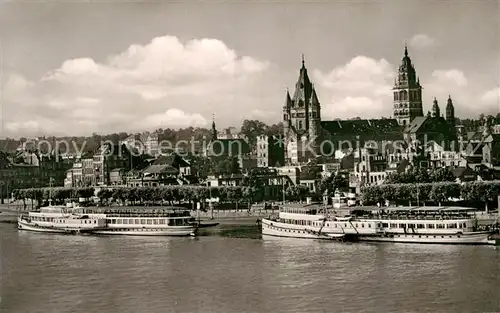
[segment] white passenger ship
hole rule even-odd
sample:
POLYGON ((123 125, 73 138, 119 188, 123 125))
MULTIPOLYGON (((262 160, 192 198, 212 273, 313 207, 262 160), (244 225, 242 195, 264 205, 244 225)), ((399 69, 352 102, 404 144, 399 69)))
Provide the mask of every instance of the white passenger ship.
POLYGON ((198 228, 194 218, 190 214, 186 208, 178 208, 174 207, 166 208, 147 208, 108 207, 104 208, 78 208, 80 214, 85 214, 89 216, 106 220, 106 229, 97 229, 91 232, 94 234, 107 235, 123 235, 146 236, 195 236, 198 228))
POLYGON ((63 206, 49 206, 47 207, 43 207, 36 211, 28 212, 28 215, 20 215, 18 218, 18 229, 39 232, 62 233, 86 233, 97 230, 106 228, 106 218, 93 217, 83 214, 74 213, 74 209, 63 206))
POLYGON ((262 219, 262 234, 273 236, 318 239, 339 239, 357 241, 369 241, 411 243, 458 244, 491 244, 492 230, 478 227, 477 220, 468 214, 478 210, 469 208, 447 207, 428 207, 372 208, 365 208, 361 207, 338 210, 328 209, 324 206, 312 204, 288 204, 281 206, 278 217, 262 219))
POLYGON ((330 239, 347 240, 352 239, 360 235, 375 235, 379 230, 377 228, 377 221, 364 221, 361 223, 356 222, 350 217, 329 217, 329 211, 326 206, 315 204, 286 204, 280 207, 278 218, 273 218, 261 219, 262 234, 271 236, 288 237, 311 239, 330 239))
POLYGON ((374 241, 408 243, 460 244, 491 244, 490 238, 493 233, 492 229, 478 227, 477 219, 469 213, 473 213, 478 210, 473 208, 449 207, 399 207, 395 208, 355 209, 352 212, 357 223, 377 223, 377 234, 361 235, 356 238, 362 241, 374 241))

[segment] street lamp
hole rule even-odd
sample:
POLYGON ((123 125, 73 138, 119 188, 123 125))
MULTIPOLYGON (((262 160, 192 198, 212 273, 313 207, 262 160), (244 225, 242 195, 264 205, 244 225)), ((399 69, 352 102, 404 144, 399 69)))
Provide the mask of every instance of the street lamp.
POLYGON ((5 185, 4 181, 0 181, 0 203, 3 204, 4 204, 3 188, 4 184, 5 185))

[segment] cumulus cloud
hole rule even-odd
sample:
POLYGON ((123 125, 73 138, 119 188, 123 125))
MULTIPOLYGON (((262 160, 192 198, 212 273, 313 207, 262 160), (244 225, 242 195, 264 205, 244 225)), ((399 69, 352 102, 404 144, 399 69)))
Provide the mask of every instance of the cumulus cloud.
POLYGON ((500 87, 498 87, 484 93, 481 97, 481 99, 483 102, 490 103, 496 103, 500 105, 499 103, 500 99, 500 87))
POLYGON ((215 39, 196 39, 184 42, 173 36, 156 37, 144 45, 135 44, 119 54, 109 56, 105 62, 98 62, 90 57, 64 60, 59 67, 49 71, 36 81, 31 81, 15 73, 5 82, 4 117, 4 131, 17 135, 29 130, 33 133, 52 133, 63 130, 72 135, 96 132, 109 132, 144 130, 150 130, 154 127, 168 127, 201 126, 206 124, 204 116, 210 116, 213 111, 224 110, 229 106, 235 106, 234 99, 252 94, 258 96, 267 84, 263 78, 271 66, 269 62, 258 60, 250 56, 239 55, 222 41, 215 39), (56 122, 42 123, 46 118, 56 122))
POLYGON ((195 113, 190 114, 183 111, 179 109, 169 109, 162 113, 150 115, 145 118, 145 122, 150 125, 156 128, 162 127, 165 125, 170 125, 173 127, 182 127, 187 126, 200 127, 204 127, 208 125, 207 121, 204 117, 199 114, 195 113))
POLYGON ((411 39, 409 43, 411 47, 418 49, 421 49, 426 48, 432 46, 436 44, 436 40, 428 35, 424 34, 415 34, 411 39))
POLYGON ((483 107, 482 111, 485 111, 482 113, 488 114, 492 114, 496 115, 496 114, 500 113, 500 87, 496 87, 483 93, 480 97, 481 104, 483 107))
POLYGON ((326 118, 348 118, 356 116, 370 118, 378 118, 382 116, 391 116, 391 100, 392 88, 394 80, 395 72, 391 64, 384 59, 377 60, 366 56, 357 56, 345 64, 326 73, 316 70, 314 74, 315 79, 322 90, 321 91, 324 101, 322 115, 326 118))
POLYGON ((392 107, 391 103, 379 98, 359 97, 354 97, 348 96, 338 100, 333 100, 331 104, 327 107, 333 112, 333 118, 349 118, 353 117, 370 118, 379 118, 384 115, 388 118, 391 114, 390 110, 392 107))
POLYGON ((420 79, 423 84, 423 101, 424 113, 431 110, 433 99, 436 98, 443 112, 449 95, 452 97, 455 107, 455 113, 460 116, 469 115, 478 115, 473 111, 478 108, 471 109, 471 103, 478 101, 470 97, 469 98, 469 93, 463 91, 469 88, 469 82, 464 72, 458 69, 440 69, 432 72, 429 78, 420 79))
MULTIPOLYGON (((249 114, 254 118, 256 118, 264 120, 268 120, 272 119, 277 116, 278 112, 279 111, 273 110, 269 110, 255 109, 249 114)), ((276 106, 277 110, 279 107, 279 109, 282 107, 276 106)))
POLYGON ((440 85, 448 85, 453 84, 459 87, 464 87, 468 85, 468 81, 464 73, 461 71, 457 69, 452 69, 450 70, 435 70, 432 74, 432 78, 434 78, 435 82, 436 83, 440 85))

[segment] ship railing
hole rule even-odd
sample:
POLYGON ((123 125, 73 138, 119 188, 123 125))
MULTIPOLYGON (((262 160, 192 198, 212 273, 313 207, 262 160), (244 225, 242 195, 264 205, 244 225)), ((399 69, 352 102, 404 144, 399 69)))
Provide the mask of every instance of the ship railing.
POLYGON ((467 219, 471 219, 471 217, 467 215, 448 216, 446 215, 439 215, 429 216, 431 215, 424 216, 402 215, 379 215, 369 216, 363 215, 365 216, 361 216, 361 218, 370 219, 393 220, 448 220, 467 219))

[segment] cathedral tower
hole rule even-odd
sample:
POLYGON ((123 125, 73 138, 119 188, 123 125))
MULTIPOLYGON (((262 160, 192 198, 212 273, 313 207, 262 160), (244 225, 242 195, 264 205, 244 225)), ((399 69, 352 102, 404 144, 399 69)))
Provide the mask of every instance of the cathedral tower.
POLYGON ((423 116, 422 101, 422 88, 416 75, 415 69, 408 54, 407 46, 405 44, 404 56, 400 65, 393 90, 394 94, 394 100, 393 111, 394 117, 400 125, 408 125, 412 119, 418 116, 423 116))
POLYGON ((433 101, 432 112, 432 117, 438 117, 442 116, 440 114, 440 110, 437 99, 435 97, 433 101))
POLYGON ((299 151, 300 146, 299 142, 303 143, 305 141, 315 140, 314 144, 308 145, 317 148, 321 132, 321 123, 320 104, 313 85, 309 79, 303 56, 302 57, 302 65, 299 72, 299 77, 295 85, 295 89, 292 98, 287 90, 285 98, 285 103, 283 109, 285 144, 285 157, 287 163, 296 164, 310 157, 306 155, 304 151, 299 151))
POLYGON ((446 109, 445 116, 446 121, 452 126, 455 126, 455 121, 454 106, 452 101, 451 96, 448 97, 446 109))
POLYGON ((212 141, 216 141, 217 139, 217 133, 215 121, 215 114, 213 114, 212 126, 211 133, 212 137, 212 141))

